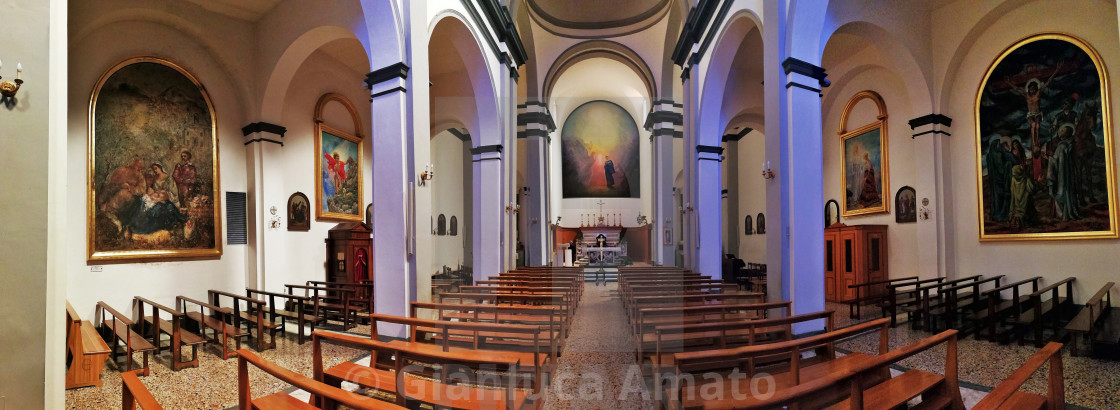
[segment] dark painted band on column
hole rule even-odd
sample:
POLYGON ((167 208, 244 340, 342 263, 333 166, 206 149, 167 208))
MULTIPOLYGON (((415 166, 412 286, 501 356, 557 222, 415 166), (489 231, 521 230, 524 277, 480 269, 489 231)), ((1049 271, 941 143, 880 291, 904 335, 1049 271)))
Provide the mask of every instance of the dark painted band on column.
POLYGON ((930 114, 923 116, 912 119, 908 123, 912 129, 922 126, 931 124, 938 125, 942 125, 946 127, 950 127, 952 123, 952 119, 942 114, 930 114))
POLYGON ((821 90, 817 88, 815 88, 798 83, 794 82, 789 82, 786 84, 786 88, 795 87, 807 90, 816 93, 820 94, 821 90))
POLYGON ((663 111, 659 110, 657 111, 652 111, 648 114, 643 126, 644 129, 650 129, 654 124, 661 123, 670 123, 674 125, 683 125, 683 114, 681 113, 670 111, 663 111))
POLYGON ((651 134, 651 137, 669 136, 673 138, 683 138, 683 131, 677 131, 673 129, 669 128, 662 128, 660 129, 654 129, 651 134))
POLYGON ((523 131, 517 132, 517 138, 522 139, 532 137, 541 137, 546 139, 550 141, 550 137, 548 131, 540 129, 527 129, 523 131))
POLYGON ((459 139, 463 141, 470 141, 471 137, 468 132, 464 132, 454 128, 448 128, 448 132, 455 136, 459 139))
POLYGON ((723 147, 715 146, 701 145, 697 145, 696 148, 697 153, 711 153, 719 155, 722 155, 724 149, 723 147))
POLYGON ((724 135, 722 141, 725 142, 734 141, 738 141, 743 138, 747 134, 754 130, 750 127, 746 127, 738 133, 734 134, 728 134, 724 135))
POLYGON ((372 100, 378 97, 397 92, 407 92, 406 88, 402 87, 396 87, 391 89, 376 93, 371 95, 370 100, 372 103, 372 100))
POLYGON ((947 136, 951 136, 951 134, 947 132, 939 130, 931 130, 912 135, 912 138, 916 138, 918 136, 929 134, 941 134, 947 136))
POLYGON ((704 57, 707 51, 717 34, 718 29, 726 18, 733 3, 733 1, 724 1, 714 19, 711 23, 711 29, 706 33, 699 49, 693 56, 694 59, 698 59, 704 57))
POLYGON ((268 142, 278 144, 283 147, 284 143, 283 142, 265 138, 259 138, 255 139, 248 140, 242 145, 246 146, 256 142, 268 142))
POLYGON ((485 153, 494 152, 501 153, 503 149, 503 145, 483 145, 485 146, 471 147, 471 155, 477 155, 485 153))
POLYGON ((399 78, 402 79, 407 79, 408 73, 410 71, 410 67, 402 62, 400 62, 371 72, 366 75, 364 81, 367 89, 372 89, 373 86, 377 84, 399 78))
POLYGON ((548 112, 525 112, 517 115, 517 125, 520 126, 526 125, 532 123, 545 125, 548 129, 555 129, 556 127, 552 117, 548 112))
POLYGON ((672 57, 673 62, 677 65, 682 66, 688 56, 693 45, 700 41, 700 37, 711 24, 719 0, 700 0, 698 4, 690 10, 686 18, 685 24, 675 45, 672 57))
POLYGON ((823 68, 796 58, 790 57, 781 63, 785 74, 796 73, 811 77, 819 81, 823 81, 827 76, 826 70, 823 68))
POLYGON ((506 44, 512 54, 515 61, 516 65, 522 65, 528 60, 528 56, 518 32, 517 31, 512 17, 507 7, 500 4, 498 0, 478 0, 491 25, 498 34, 498 40, 506 44))
POLYGON ((682 68, 682 72, 681 77, 682 81, 686 81, 690 79, 690 71, 692 67, 693 66, 687 66, 682 68))
POLYGON ((255 122, 247 125, 242 128, 243 136, 248 136, 253 133, 262 132, 274 134, 282 138, 286 132, 286 127, 264 122, 255 122))

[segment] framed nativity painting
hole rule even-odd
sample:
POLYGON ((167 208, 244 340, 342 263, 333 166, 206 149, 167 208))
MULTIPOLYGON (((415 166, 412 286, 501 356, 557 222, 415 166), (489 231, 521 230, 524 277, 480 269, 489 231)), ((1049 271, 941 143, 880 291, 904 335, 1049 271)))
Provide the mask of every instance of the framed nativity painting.
POLYGON ((1098 53, 1082 40, 1064 34, 1048 33, 1026 38, 1008 48, 989 67, 976 98, 976 137, 979 237, 981 241, 1008 240, 1033 240, 1117 237, 1115 181, 1107 74, 1098 53))
POLYGON ((181 67, 169 61, 152 57, 138 57, 121 62, 109 69, 97 82, 90 101, 87 182, 87 255, 89 263, 119 262, 220 257, 222 252, 220 208, 219 157, 214 109, 206 90, 196 78, 181 67))
POLYGON ((881 97, 873 91, 864 91, 857 94, 850 99, 843 111, 840 128, 841 144, 843 150, 842 167, 842 186, 845 190, 845 199, 843 206, 842 216, 847 217, 858 215, 889 212, 889 178, 888 145, 886 121, 887 117, 885 105, 881 97), (877 105, 879 113, 875 121, 848 132, 848 116, 857 103, 868 98, 877 105))

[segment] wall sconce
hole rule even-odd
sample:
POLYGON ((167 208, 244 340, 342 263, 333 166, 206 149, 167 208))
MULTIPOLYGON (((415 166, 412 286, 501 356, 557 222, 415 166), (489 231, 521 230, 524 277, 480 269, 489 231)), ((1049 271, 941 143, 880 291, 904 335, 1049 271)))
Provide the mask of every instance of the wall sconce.
POLYGON ((518 213, 520 209, 520 205, 518 204, 509 203, 505 208, 506 211, 510 213, 518 213))
POLYGON ((770 161, 767 161, 762 164, 762 174, 763 178, 768 180, 770 179, 774 179, 776 174, 771 170, 770 165, 770 161))
POLYGON ((535 225, 536 224, 538 223, 538 218, 531 218, 530 223, 535 225))
POLYGON ((689 212, 693 212, 694 210, 693 206, 689 203, 686 203, 684 209, 689 212))
POLYGON ((557 217, 555 225, 559 225, 561 221, 562 217, 561 216, 557 216, 557 217))
POLYGON ((420 174, 420 180, 419 185, 423 186, 426 185, 426 181, 434 179, 434 165, 429 163, 425 167, 425 171, 420 174))
MULTIPOLYGON (((14 81, 3 81, 0 85, 0 95, 9 98, 13 98, 23 82, 21 78, 22 72, 22 63, 17 63, 16 77, 14 81)), ((1 62, 0 66, 2 66, 1 62)))

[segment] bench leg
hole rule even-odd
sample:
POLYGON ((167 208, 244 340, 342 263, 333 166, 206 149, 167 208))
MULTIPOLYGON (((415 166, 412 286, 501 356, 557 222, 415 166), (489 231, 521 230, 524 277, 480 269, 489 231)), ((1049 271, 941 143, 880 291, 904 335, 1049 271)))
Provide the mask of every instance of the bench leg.
POLYGON ((150 375, 149 360, 149 352, 145 351, 144 353, 143 351, 143 370, 141 375, 146 376, 150 375))

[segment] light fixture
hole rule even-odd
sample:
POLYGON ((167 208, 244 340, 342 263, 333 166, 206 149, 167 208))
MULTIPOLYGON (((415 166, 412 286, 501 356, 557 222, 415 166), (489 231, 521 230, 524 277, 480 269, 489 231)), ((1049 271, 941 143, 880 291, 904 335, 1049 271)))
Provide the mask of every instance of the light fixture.
POLYGON ((505 208, 506 211, 510 213, 518 213, 520 209, 520 205, 518 204, 509 203, 505 208))
MULTIPOLYGON (((0 94, 7 98, 13 98, 23 83, 22 76, 22 63, 17 63, 16 77, 14 81, 6 81, 0 82, 0 94)), ((0 67, 2 67, 2 63, 0 63, 0 67)))
POLYGON ((768 180, 770 179, 774 179, 776 174, 771 170, 770 165, 770 161, 765 161, 762 165, 762 174, 763 178, 768 180))
POLYGON ((430 163, 425 166, 425 171, 420 174, 420 180, 419 185, 423 186, 427 184, 424 182, 434 179, 434 165, 430 163))
POLYGON ((693 212, 694 211, 694 207, 689 203, 686 203, 684 209, 689 212, 693 212))

